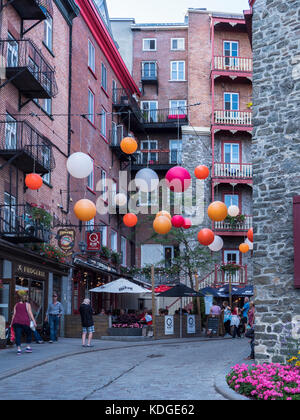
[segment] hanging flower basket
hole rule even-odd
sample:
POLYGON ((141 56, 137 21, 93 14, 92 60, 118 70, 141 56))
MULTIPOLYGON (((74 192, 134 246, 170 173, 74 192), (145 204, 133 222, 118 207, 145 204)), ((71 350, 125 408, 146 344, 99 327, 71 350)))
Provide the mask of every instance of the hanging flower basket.
POLYGON ((222 271, 230 273, 234 273, 240 269, 240 266, 239 266, 235 264, 230 263, 228 264, 223 265, 220 267, 222 271))

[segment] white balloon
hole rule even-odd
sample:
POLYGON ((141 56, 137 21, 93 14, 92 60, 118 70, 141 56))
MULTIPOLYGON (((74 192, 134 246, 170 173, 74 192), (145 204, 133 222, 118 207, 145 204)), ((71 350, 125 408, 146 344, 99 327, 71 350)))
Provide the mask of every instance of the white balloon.
POLYGON ((93 170, 93 162, 92 158, 88 155, 84 153, 80 152, 78 152, 73 154, 68 158, 67 163, 67 169, 70 174, 71 175, 76 178, 81 179, 85 178, 89 176, 93 170))
POLYGON ((122 193, 119 193, 115 195, 115 200, 114 200, 116 205, 120 207, 125 206, 127 203, 127 199, 126 195, 122 193))
POLYGON ((145 168, 137 172, 135 179, 136 186, 143 192, 151 192, 157 190, 157 189, 159 185, 159 179, 157 174, 153 170, 148 168, 145 168))
POLYGON ((240 211, 239 207, 235 206, 236 205, 232 205, 228 208, 228 212, 229 216, 234 217, 238 216, 240 212, 240 211))
POLYGON ((253 243, 247 238, 245 241, 245 243, 249 245, 249 249, 252 250, 253 250, 253 243))
POLYGON ((209 249, 214 252, 218 252, 219 251, 223 248, 224 244, 224 243, 223 239, 219 236, 215 236, 214 242, 210 245, 209 244, 209 249))

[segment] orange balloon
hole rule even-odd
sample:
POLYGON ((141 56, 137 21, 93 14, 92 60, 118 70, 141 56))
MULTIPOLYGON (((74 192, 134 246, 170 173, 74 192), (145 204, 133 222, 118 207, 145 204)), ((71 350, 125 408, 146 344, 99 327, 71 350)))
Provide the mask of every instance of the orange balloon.
POLYGON ((134 138, 130 137, 126 137, 125 139, 124 137, 120 144, 121 150, 126 154, 130 154, 128 155, 135 153, 138 147, 137 141, 134 138))
POLYGON ((202 229, 198 234, 198 240, 202 245, 206 246, 210 245, 214 242, 215 236, 213 231, 209 229, 205 228, 206 229, 202 229))
POLYGON ((247 236, 250 242, 253 242, 254 241, 253 228, 249 229, 249 230, 247 234, 247 236))
POLYGON ((168 217, 164 216, 158 216, 160 217, 156 217, 153 223, 153 227, 156 233, 164 235, 165 234, 169 233, 172 227, 172 225, 171 221, 168 217))
POLYGON ((201 165, 197 167, 196 168, 194 172, 196 177, 197 178, 203 180, 208 178, 209 174, 210 174, 209 170, 206 166, 202 165, 201 165))
POLYGON ((222 202, 218 201, 214 202, 208 207, 208 215, 211 220, 216 221, 222 221, 226 218, 228 214, 228 210, 226 205, 222 202))
POLYGON ((87 199, 82 199, 77 202, 74 207, 74 212, 77 218, 82 221, 89 221, 93 219, 96 215, 97 212, 95 204, 91 201, 87 199))
POLYGON ((156 217, 164 216, 170 219, 171 222, 172 218, 169 212, 162 210, 164 211, 159 211, 161 212, 157 213, 156 217))
POLYGON ((35 173, 30 173, 32 174, 28 174, 25 179, 25 183, 28 188, 32 190, 37 190, 42 187, 43 183, 43 180, 41 176, 35 173))
POLYGON ((128 213, 123 217, 123 221, 126 226, 131 228, 137 225, 138 219, 136 215, 132 213, 128 213))
POLYGON ((239 247, 240 252, 242 253, 246 253, 248 252, 250 248, 248 244, 244 243, 242 243, 239 247))

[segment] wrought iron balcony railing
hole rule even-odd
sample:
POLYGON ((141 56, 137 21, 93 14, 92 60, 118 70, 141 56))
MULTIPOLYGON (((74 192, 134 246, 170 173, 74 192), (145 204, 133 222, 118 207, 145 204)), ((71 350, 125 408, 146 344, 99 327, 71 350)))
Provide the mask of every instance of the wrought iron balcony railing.
POLYGON ((228 125, 247 126, 251 126, 252 124, 252 112, 250 111, 245 111, 225 110, 218 110, 214 111, 214 123, 220 125, 228 125))
POLYGON ((214 56, 213 70, 226 71, 241 72, 245 72, 250 73, 253 71, 253 62, 252 58, 239 57, 223 56, 214 56))
POLYGON ((158 71, 157 66, 155 67, 147 68, 149 67, 142 66, 141 75, 141 79, 143 83, 145 83, 154 84, 158 82, 158 71))
POLYGON ((252 164, 236 163, 215 163, 214 166, 214 177, 223 178, 235 178, 248 179, 252 179, 252 164))
POLYGON ((13 243, 44 243, 50 241, 51 233, 50 228, 39 222, 39 220, 34 220, 31 214, 32 206, 26 205, 17 205, 10 204, 6 205, 0 205, 0 236, 4 239, 13 243))
POLYGON ((24 20, 44 20, 49 16, 53 16, 53 9, 52 0, 1 0, 1 8, 5 7, 6 5, 11 4, 18 13, 20 17, 24 20))
POLYGON ((53 154, 53 150, 51 142, 42 135, 25 121, 15 121, 12 117, 8 116, 6 121, 0 121, 0 156, 14 165, 24 172, 29 173, 34 171, 41 174, 47 174, 55 168, 55 162, 53 154))
POLYGON ((157 126, 165 126, 166 128, 170 128, 184 125, 188 122, 187 108, 180 110, 169 109, 157 110, 148 110, 142 109, 142 113, 145 125, 153 126, 154 129, 156 125, 157 126))
POLYGON ((0 40, 0 55, 3 61, 2 66, 6 71, 6 79, 0 88, 10 82, 14 84, 17 89, 25 96, 30 99, 37 98, 42 98, 49 99, 53 97, 57 94, 57 87, 55 79, 55 72, 39 50, 31 40, 0 40))
POLYGON ((162 169, 165 167, 171 167, 176 165, 180 165, 182 162, 182 152, 175 150, 163 150, 160 149, 156 150, 141 150, 134 154, 135 162, 133 162, 132 166, 143 167, 147 167, 147 166, 156 168, 161 167, 162 169))

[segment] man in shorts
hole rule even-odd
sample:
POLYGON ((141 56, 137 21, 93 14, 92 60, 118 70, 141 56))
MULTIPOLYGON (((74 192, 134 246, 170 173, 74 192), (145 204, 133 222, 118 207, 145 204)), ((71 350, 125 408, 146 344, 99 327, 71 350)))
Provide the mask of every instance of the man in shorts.
POLYGON ((82 327, 82 346, 85 347, 94 347, 91 345, 92 337, 93 339, 93 334, 95 331, 93 317, 93 311, 89 299, 85 299, 81 305, 79 311, 80 311, 82 327), (86 338, 88 334, 88 343, 86 346, 86 338))

